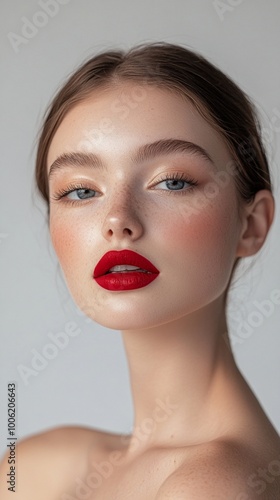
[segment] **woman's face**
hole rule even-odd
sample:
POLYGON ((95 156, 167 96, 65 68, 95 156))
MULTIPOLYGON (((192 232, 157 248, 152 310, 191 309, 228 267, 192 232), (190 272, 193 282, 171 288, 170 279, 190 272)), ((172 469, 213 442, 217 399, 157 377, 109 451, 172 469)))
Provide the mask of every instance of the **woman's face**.
POLYGON ((50 200, 50 230, 52 241, 72 296, 79 307, 90 317, 103 326, 119 330, 148 328, 173 321, 202 308, 220 296, 225 291, 237 253, 240 224, 237 208, 237 198, 233 175, 228 168, 232 163, 230 154, 222 138, 201 116, 190 102, 175 93, 144 84, 125 83, 112 89, 94 91, 91 97, 76 105, 65 117, 52 140, 48 157, 50 200), (93 279, 94 268, 103 255, 110 250, 132 250, 147 258, 159 271, 157 278, 146 286, 131 290, 106 290, 93 279), (186 141, 203 149, 205 154, 195 152, 186 141), (70 194, 57 199, 63 192, 73 190, 70 194), (194 186, 187 182, 191 179, 196 182, 194 186))

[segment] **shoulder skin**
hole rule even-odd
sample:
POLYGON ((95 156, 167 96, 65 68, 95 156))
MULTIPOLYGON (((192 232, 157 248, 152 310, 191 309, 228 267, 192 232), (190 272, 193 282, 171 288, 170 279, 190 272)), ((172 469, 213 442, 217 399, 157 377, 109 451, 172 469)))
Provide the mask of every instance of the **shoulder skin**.
POLYGON ((204 446, 190 463, 184 464, 166 479, 159 490, 155 500, 276 500, 280 499, 280 456, 270 460, 264 460, 261 464, 251 452, 234 443, 220 441, 204 446))
POLYGON ((8 489, 11 485, 8 481, 11 476, 11 464, 9 464, 9 450, 2 459, 0 466, 0 496, 1 500, 39 500, 50 500, 55 499, 66 490, 74 474, 81 477, 86 473, 87 467, 87 455, 86 451, 94 446, 98 446, 98 442, 102 433, 85 428, 68 426, 49 430, 24 439, 16 444, 15 469, 16 475, 15 482, 16 484, 14 493, 8 489))

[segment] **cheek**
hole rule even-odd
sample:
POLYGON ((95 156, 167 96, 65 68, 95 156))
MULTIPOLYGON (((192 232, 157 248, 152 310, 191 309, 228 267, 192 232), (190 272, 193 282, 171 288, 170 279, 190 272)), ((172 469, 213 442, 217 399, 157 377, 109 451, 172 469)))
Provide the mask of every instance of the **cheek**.
POLYGON ((196 213, 185 213, 181 212, 167 219, 162 235, 162 244, 164 252, 164 246, 168 246, 168 252, 178 256, 178 269, 184 261, 188 267, 188 271, 192 276, 192 272, 197 273, 207 273, 207 275, 219 280, 219 275, 223 281, 229 277, 235 256, 236 245, 237 245, 238 228, 236 208, 234 204, 221 199, 207 204, 205 208, 196 213))
POLYGON ((80 224, 74 219, 71 220, 62 218, 58 218, 50 222, 50 234, 52 242, 54 248, 61 266, 66 272, 76 269, 83 263, 83 259, 81 259, 81 255, 82 249, 86 250, 90 244, 90 232, 88 232, 85 226, 80 224))

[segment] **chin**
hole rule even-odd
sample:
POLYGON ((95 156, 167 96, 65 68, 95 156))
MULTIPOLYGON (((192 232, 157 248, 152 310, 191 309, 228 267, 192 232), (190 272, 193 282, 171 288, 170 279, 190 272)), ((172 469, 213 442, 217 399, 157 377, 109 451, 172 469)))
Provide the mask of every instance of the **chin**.
POLYGON ((155 323, 146 317, 136 317, 136 315, 132 313, 131 314, 127 313, 121 313, 117 314, 113 313, 108 315, 99 314, 95 315, 94 321, 104 327, 114 330, 122 331, 129 330, 144 330, 155 327, 155 323))

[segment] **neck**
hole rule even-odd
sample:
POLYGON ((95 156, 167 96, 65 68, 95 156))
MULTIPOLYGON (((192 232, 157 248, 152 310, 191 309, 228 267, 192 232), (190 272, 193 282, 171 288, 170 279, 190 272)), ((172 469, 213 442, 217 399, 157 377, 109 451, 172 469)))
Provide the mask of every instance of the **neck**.
POLYGON ((227 327, 224 309, 223 297, 219 297, 205 308, 173 322, 144 330, 124 330, 122 334, 128 362, 134 409, 134 428, 129 442, 133 451, 140 451, 152 445, 174 445, 181 443, 191 444, 215 438, 222 430, 219 416, 224 399, 229 390, 228 385, 233 375, 238 373, 232 353, 225 340, 227 327))

